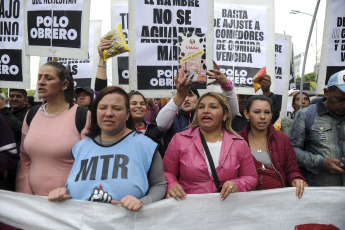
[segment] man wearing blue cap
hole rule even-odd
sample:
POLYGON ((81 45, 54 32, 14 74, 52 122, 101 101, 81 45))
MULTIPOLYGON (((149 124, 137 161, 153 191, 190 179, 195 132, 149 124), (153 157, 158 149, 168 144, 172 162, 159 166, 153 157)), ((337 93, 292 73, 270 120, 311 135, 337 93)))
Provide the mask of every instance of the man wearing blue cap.
POLYGON ((290 132, 290 139, 296 153, 299 166, 303 169, 309 186, 345 186, 345 97, 345 69, 331 76, 328 82, 327 86, 324 90, 324 100, 320 100, 315 104, 301 110, 294 119, 290 132))

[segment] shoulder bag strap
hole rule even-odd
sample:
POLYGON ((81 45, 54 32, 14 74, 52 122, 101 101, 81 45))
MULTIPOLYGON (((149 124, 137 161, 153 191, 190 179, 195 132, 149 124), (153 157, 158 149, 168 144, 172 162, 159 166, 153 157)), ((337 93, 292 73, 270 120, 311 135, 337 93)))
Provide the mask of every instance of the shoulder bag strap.
POLYGON ((206 142, 202 133, 199 128, 200 136, 202 141, 203 147, 207 157, 212 174, 214 181, 215 184, 218 191, 219 193, 221 190, 219 179, 216 172, 213 160, 208 147, 206 142))
POLYGON ((34 107, 30 108, 27 114, 26 118, 26 122, 29 127, 30 125, 32 120, 35 115, 40 107, 42 106, 40 105, 35 105, 34 107))

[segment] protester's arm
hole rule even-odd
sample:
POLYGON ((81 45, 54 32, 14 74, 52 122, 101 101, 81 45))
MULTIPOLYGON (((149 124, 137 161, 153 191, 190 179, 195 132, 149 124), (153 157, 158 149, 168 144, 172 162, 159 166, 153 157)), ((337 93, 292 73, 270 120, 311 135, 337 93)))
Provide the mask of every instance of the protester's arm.
POLYGON ((153 103, 153 101, 150 97, 149 99, 147 99, 148 104, 147 106, 147 110, 145 116, 145 120, 151 123, 156 123, 156 118, 159 111, 159 108, 157 104, 153 103))
POLYGON ((157 151, 156 151, 153 157, 153 158, 150 169, 148 172, 147 176, 149 183, 149 189, 146 195, 140 199, 139 200, 145 205, 149 204, 156 201, 163 199, 165 197, 167 189, 167 183, 165 179, 164 174, 162 159, 159 152, 157 151))
POLYGON ((273 114, 271 122, 271 124, 274 124, 278 119, 280 115, 280 111, 279 109, 277 100, 275 94, 270 91, 271 81, 271 76, 266 74, 259 82, 262 86, 262 89, 261 87, 264 96, 266 96, 272 99, 273 105, 273 114))
POLYGON ((159 112, 156 118, 157 125, 160 131, 165 132, 167 132, 170 128, 173 122, 173 120, 177 113, 179 108, 183 103, 191 88, 191 80, 193 79, 188 79, 184 76, 179 80, 177 75, 174 80, 175 80, 176 90, 177 88, 177 93, 174 98, 169 101, 167 105, 162 108, 159 112))
POLYGON ((284 117, 281 122, 281 131, 288 135, 289 135, 289 132, 291 127, 292 119, 291 119, 288 117, 284 117))
POLYGON ((156 118, 157 126, 161 132, 167 132, 171 126, 174 118, 179 109, 179 107, 175 104, 174 99, 171 99, 159 112, 156 118))
POLYGON ((223 90, 223 94, 226 98, 230 106, 231 110, 231 117, 233 121, 235 117, 239 112, 239 107, 237 97, 237 95, 234 89, 232 87, 232 90, 223 90))
POLYGON ((272 99, 273 114, 272 117, 271 124, 274 124, 278 119, 280 115, 280 111, 278 105, 278 103, 276 97, 274 93, 270 93, 270 95, 268 97, 272 99))
POLYGON ((104 59, 103 55, 103 51, 110 48, 111 41, 109 40, 103 39, 99 45, 97 47, 99 55, 99 60, 96 77, 95 84, 95 90, 96 96, 102 89, 107 87, 107 69, 106 62, 104 59))
MULTIPOLYGON (((24 144, 23 144, 25 140, 29 127, 26 122, 23 123, 22 134, 20 152, 20 159, 18 165, 18 169, 16 181, 16 191, 29 194, 33 194, 29 181, 29 173, 31 164, 31 160, 30 158, 25 151, 24 144)), ((24 122, 26 119, 27 114, 24 119, 24 122)))
POLYGON ((209 76, 208 78, 213 80, 215 80, 207 84, 209 85, 218 83, 221 86, 223 94, 226 98, 230 106, 231 110, 231 113, 232 121, 239 112, 239 108, 237 96, 232 83, 219 69, 213 69, 212 71, 208 71, 207 74, 209 76))
POLYGON ((318 154, 314 154, 310 152, 304 150, 304 147, 306 138, 305 121, 306 115, 306 111, 299 111, 293 121, 291 125, 289 136, 291 143, 293 146, 296 153, 297 161, 299 166, 302 167, 315 174, 317 174, 322 170, 324 161, 325 161, 325 157, 322 156, 318 154))

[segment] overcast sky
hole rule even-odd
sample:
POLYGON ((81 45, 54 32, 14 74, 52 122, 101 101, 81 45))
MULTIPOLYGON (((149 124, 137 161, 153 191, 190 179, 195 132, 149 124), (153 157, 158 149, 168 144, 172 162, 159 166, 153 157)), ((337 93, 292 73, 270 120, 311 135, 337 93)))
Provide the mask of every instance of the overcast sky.
MULTIPOLYGON (((296 55, 300 53, 305 51, 305 48, 309 32, 312 19, 312 16, 307 15, 303 14, 290 14, 289 12, 292 10, 296 10, 310 14, 314 14, 315 7, 318 0, 275 0, 275 32, 288 35, 292 36, 292 40, 294 47, 294 54, 296 55)), ((322 43, 324 21, 326 5, 326 0, 321 0, 318 11, 317 16, 317 45, 320 50, 322 43)), ((316 42, 315 27, 311 39, 311 44, 315 45, 316 42)))
MULTIPOLYGON (((292 10, 298 10, 306 13, 313 14, 314 12, 317 0, 275 0, 275 32, 292 36, 292 40, 294 44, 294 51, 296 55, 304 51, 311 23, 312 17, 304 14, 288 14, 292 10)), ((91 0, 91 9, 90 16, 91 20, 102 19, 102 34, 105 34, 110 28, 110 10, 111 0, 100 0, 102 1, 91 0)), ((320 4, 317 16, 318 30, 318 48, 320 49, 322 43, 323 27, 325 12, 326 0, 322 0, 320 4)), ((311 44, 315 45, 316 40, 315 33, 315 28, 311 38, 311 44)))

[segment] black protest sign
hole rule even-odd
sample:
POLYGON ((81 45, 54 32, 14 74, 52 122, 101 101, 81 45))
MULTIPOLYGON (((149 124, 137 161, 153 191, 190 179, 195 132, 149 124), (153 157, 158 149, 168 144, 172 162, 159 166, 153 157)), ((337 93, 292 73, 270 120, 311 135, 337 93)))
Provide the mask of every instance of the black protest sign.
POLYGON ((25 40, 26 53, 29 55, 46 57, 48 56, 69 58, 82 59, 86 59, 88 55, 88 45, 90 22, 89 18, 90 14, 90 7, 91 1, 85 0, 70 0, 66 1, 48 0, 30 0, 25 3, 26 5, 25 18, 27 22, 24 32, 25 36, 25 40))
POLYGON ((138 78, 138 89, 150 89, 154 88, 159 89, 173 88, 174 84, 173 79, 177 72, 177 66, 138 66, 137 69, 139 75, 139 72, 142 77, 138 78), (157 74, 157 77, 151 78, 153 77, 149 77, 153 75, 153 74, 157 74), (145 76, 150 76, 146 78, 145 76))
POLYGON ((20 7, 23 7, 22 6, 18 0, 14 1, 15 0, 7 0, 9 1, 0 0, 0 41, 15 42, 17 42, 19 37, 20 20, 21 12, 20 7))
POLYGON ((321 53, 322 53, 321 58, 318 77, 316 86, 318 93, 323 94, 323 89, 328 82, 330 77, 335 73, 345 69, 345 19, 344 15, 345 1, 341 0, 333 0, 331 1, 327 1, 327 6, 325 18, 324 35, 321 53))
POLYGON ((29 81, 28 77, 24 82, 23 72, 28 73, 28 65, 23 66, 23 61, 30 63, 29 62, 28 57, 24 55, 23 50, 23 37, 21 34, 24 23, 24 8, 23 1, 15 0, 0 0, 0 40, 1 44, 0 55, 0 87, 20 87, 24 88, 29 87, 29 81))
POLYGON ((89 78, 80 78, 78 79, 74 79, 74 86, 75 88, 80 87, 89 87, 90 89, 91 84, 91 80, 93 79, 89 78))
POLYGON ((118 67, 119 84, 121 85, 125 85, 129 84, 129 69, 128 60, 128 56, 124 56, 126 57, 117 57, 118 67))
MULTIPOLYGON (((147 0, 142 3, 136 2, 136 32, 137 36, 136 43, 137 83, 137 89, 174 89, 174 77, 177 72, 179 56, 178 37, 178 33, 206 33, 207 23, 207 1, 201 1, 197 0, 191 1, 153 1, 147 0)), ((207 88, 204 83, 202 88, 207 88)))
POLYGON ((248 67, 232 66, 222 65, 218 65, 226 77, 230 79, 236 86, 241 87, 253 87, 253 83, 252 78, 260 69, 261 68, 252 68, 248 67))
MULTIPOLYGON (((129 83, 129 65, 128 60, 129 60, 128 56, 128 52, 125 52, 125 53, 118 55, 116 59, 117 61, 117 70, 113 71, 117 71, 118 83, 118 84, 123 85, 128 85, 129 83)), ((119 24, 121 24, 121 28, 125 39, 128 45, 128 5, 118 5, 116 2, 114 14, 115 14, 115 22, 114 22, 112 27, 114 27, 119 24)))
POLYGON ((27 15, 28 29, 28 41, 29 45, 46 46, 66 47, 77 48, 81 48, 81 19, 82 11, 28 11, 27 15))
POLYGON ((22 70, 22 50, 9 50, 0 49, 0 81, 23 81, 22 70))

